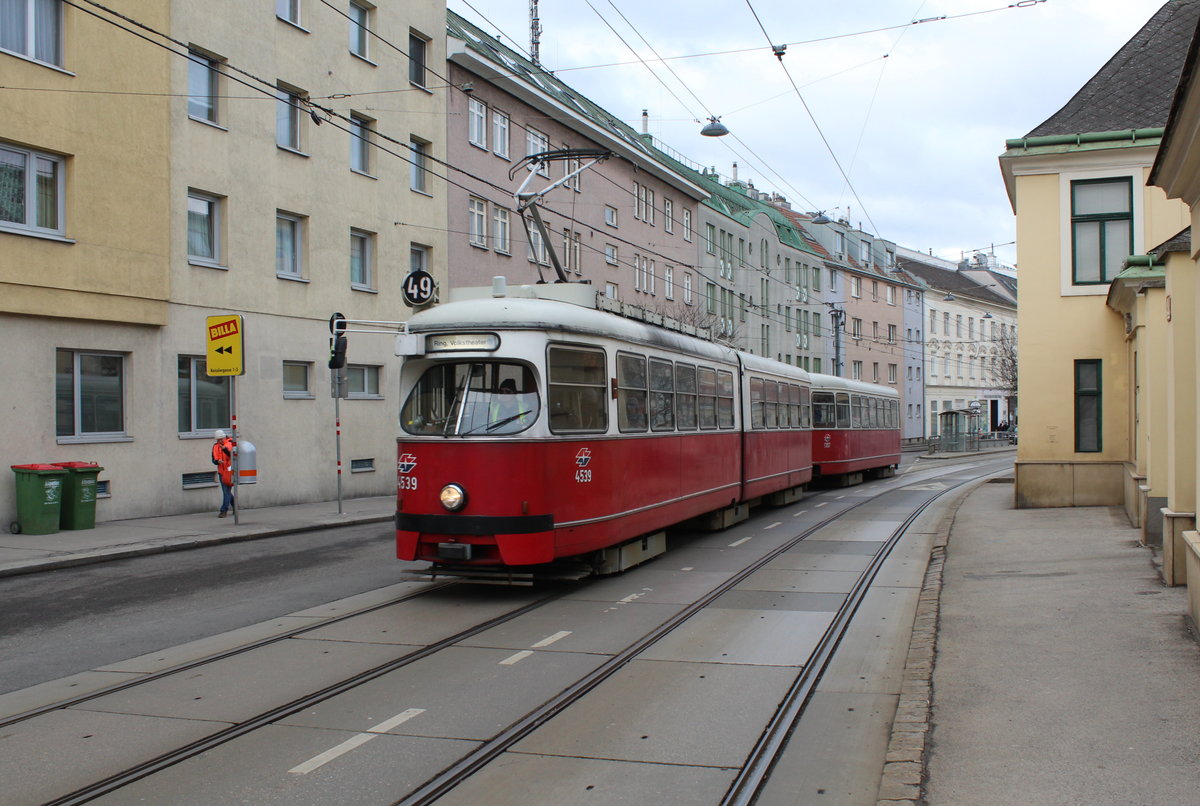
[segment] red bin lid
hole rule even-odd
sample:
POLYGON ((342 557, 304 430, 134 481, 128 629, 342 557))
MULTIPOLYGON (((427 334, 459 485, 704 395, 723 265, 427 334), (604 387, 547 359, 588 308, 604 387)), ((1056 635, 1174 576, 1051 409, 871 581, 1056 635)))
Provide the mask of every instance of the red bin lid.
POLYGON ((99 468, 98 463, 93 462, 75 461, 71 461, 69 462, 57 462, 51 463, 52 466, 62 468, 99 468))
POLYGON ((61 471, 64 469, 54 464, 28 464, 24 465, 15 465, 9 466, 15 470, 49 471, 61 471))

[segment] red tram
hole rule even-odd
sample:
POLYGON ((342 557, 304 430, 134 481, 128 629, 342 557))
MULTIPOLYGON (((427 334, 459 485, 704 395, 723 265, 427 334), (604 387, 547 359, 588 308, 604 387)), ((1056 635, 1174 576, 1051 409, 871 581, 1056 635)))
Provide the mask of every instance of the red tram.
MULTIPOLYGON (((397 354, 405 357, 400 377, 402 435, 398 440, 397 557, 430 562, 436 571, 473 576, 505 575, 569 559, 590 571, 620 570, 663 551, 665 527, 704 516, 714 527, 736 523, 755 503, 796 501, 813 475, 811 382, 804 370, 734 350, 669 327, 618 315, 597 306, 620 307, 586 285, 521 286, 508 291, 468 290, 452 293, 452 301, 415 314, 397 340, 397 354)), ((895 392, 872 386, 879 395, 895 392)))
POLYGON ((811 395, 813 424, 812 457, 815 475, 821 477, 836 477, 836 484, 847 485, 859 483, 865 478, 879 478, 892 475, 901 458, 898 391, 890 388, 834 376, 813 374, 811 395))

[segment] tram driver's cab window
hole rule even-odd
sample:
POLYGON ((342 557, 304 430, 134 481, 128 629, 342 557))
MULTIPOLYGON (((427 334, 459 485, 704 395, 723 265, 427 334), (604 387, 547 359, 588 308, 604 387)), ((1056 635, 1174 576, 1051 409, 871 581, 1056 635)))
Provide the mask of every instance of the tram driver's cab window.
POLYGON ((534 371, 524 364, 500 362, 463 361, 434 364, 426 371, 414 387, 401 411, 401 424, 406 432, 419 435, 464 436, 491 436, 515 434, 528 429, 539 416, 540 403, 534 371))

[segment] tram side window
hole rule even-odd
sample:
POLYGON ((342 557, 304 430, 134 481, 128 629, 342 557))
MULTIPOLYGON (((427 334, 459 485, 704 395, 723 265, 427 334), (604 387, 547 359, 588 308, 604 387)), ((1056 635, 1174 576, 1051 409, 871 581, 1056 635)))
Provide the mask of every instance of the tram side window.
POLYGON ((811 399, 813 422, 813 427, 819 429, 836 427, 834 394, 830 392, 811 392, 811 399))
POLYGON ((899 428, 899 401, 895 400, 889 401, 891 418, 890 420, 889 427, 895 429, 899 428))
POLYGON ((770 429, 779 428, 779 418, 778 414, 779 404, 779 383, 772 381, 764 381, 764 399, 765 427, 770 429))
POLYGON ((552 346, 548 350, 549 383, 548 388, 549 423, 551 432, 558 433, 603 432, 607 430, 608 422, 605 356, 603 350, 552 346))
POLYGON ((673 431, 675 426, 675 400, 673 363, 657 359, 649 359, 650 377, 650 421, 652 431, 673 431))
POLYGON ((717 429, 717 386, 716 371, 709 368, 698 368, 697 373, 698 401, 698 420, 700 429, 717 429))
POLYGON ((645 431, 647 427, 647 388, 646 358, 627 354, 618 354, 617 360, 618 400, 618 423, 620 431, 625 432, 645 431))
POLYGON ((723 429, 733 429, 735 420, 734 415, 734 383, 733 374, 728 371, 717 371, 717 416, 718 426, 723 429))
POLYGON ((864 427, 863 415, 864 403, 864 398, 858 395, 851 396, 851 421, 850 426, 853 428, 860 428, 864 427))
POLYGON ((796 428, 800 427, 801 421, 800 411, 801 387, 794 385, 789 385, 787 389, 788 395, 788 403, 787 407, 788 415, 788 422, 787 424, 789 428, 796 428))
POLYGON ((755 430, 762 429, 765 421, 764 406, 764 381, 760 378, 750 378, 751 428, 755 430))
POLYGON ((677 364, 675 368, 677 427, 681 430, 695 430, 697 426, 697 370, 693 365, 677 364))
POLYGON ((848 393, 836 393, 836 428, 851 428, 851 408, 850 397, 848 393))
POLYGON ((812 427, 812 417, 811 394, 810 389, 806 387, 800 387, 800 427, 807 429, 812 427))

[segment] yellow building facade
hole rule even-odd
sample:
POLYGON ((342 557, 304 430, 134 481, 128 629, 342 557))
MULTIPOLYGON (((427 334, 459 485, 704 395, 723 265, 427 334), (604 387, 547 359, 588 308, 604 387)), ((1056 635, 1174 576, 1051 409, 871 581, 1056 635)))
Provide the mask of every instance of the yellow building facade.
MULTIPOLYGON (((446 270, 445 103, 445 3, 385 7, 351 1, 343 11, 313 0, 282 0, 276 4, 117 1, 107 5, 140 25, 100 11, 91 15, 64 3, 31 3, 26 31, 0 38, 0 248, 0 333, 8 346, 4 441, 6 464, 90 459, 104 466, 97 520, 213 509, 220 503, 208 455, 213 433, 236 419, 242 435, 257 447, 259 482, 243 491, 246 507, 333 499, 337 492, 335 403, 330 394, 329 319, 335 311, 360 320, 400 320, 408 315, 400 286, 411 269, 423 268, 444 282, 446 270), (241 314, 245 327, 242 377, 209 377, 205 369, 207 316, 241 314)), ((393 494, 398 364, 389 337, 351 334, 347 398, 339 402, 345 497, 393 494)), ((16 519, 13 483, 0 484, 0 523, 16 519)))

